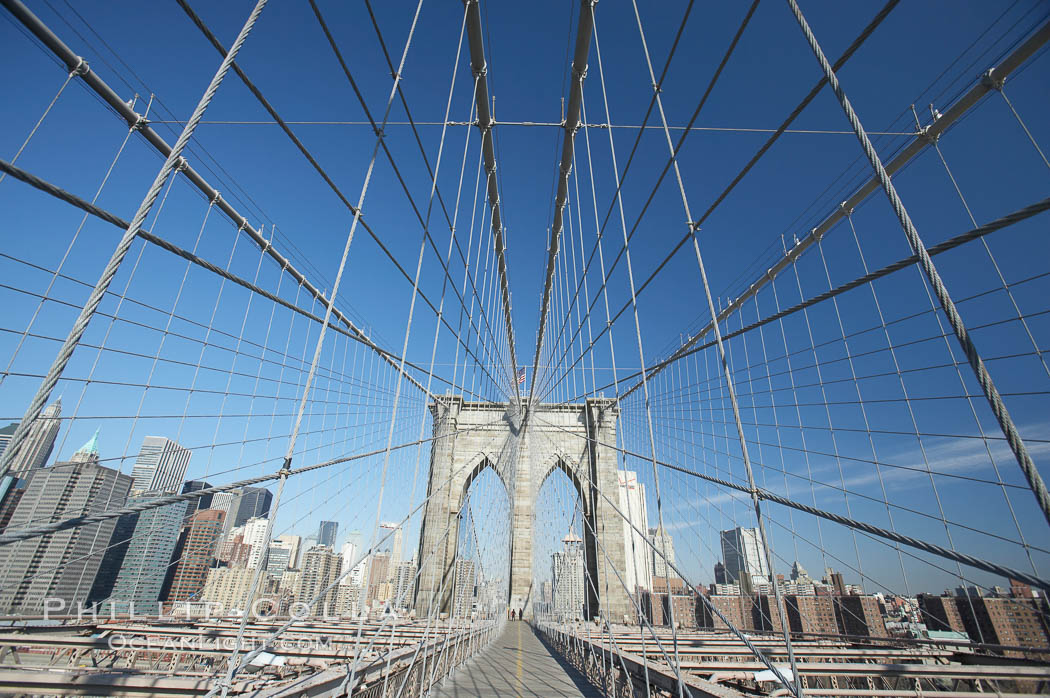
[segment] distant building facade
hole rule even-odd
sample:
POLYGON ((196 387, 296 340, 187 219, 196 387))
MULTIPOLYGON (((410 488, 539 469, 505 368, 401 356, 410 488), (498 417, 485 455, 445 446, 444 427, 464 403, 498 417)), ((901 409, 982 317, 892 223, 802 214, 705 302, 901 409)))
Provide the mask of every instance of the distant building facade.
MULTIPOLYGON (((17 542, 0 548, 0 613, 37 614, 43 612, 44 599, 60 599, 68 610, 86 601, 102 558, 97 554, 99 543, 110 539, 116 522, 113 518, 103 521, 17 542)), ((38 520, 59 520, 98 513, 123 506, 131 486, 131 477, 99 465, 98 433, 67 462, 34 470, 31 474, 24 494, 12 513, 11 526, 18 529, 38 520)))
MULTIPOLYGON (((184 518, 187 504, 183 501, 148 509, 139 513, 135 528, 109 600, 109 604, 117 613, 157 613, 157 604, 184 518)), ((129 504, 144 504, 163 496, 165 491, 156 491, 129 498, 129 504)))
POLYGON ((181 555, 177 562, 174 576, 168 597, 168 601, 182 601, 197 600, 204 586, 213 558, 217 542, 222 530, 225 512, 213 509, 205 509, 196 512, 191 518, 181 555))
POLYGON ((157 436, 145 436, 131 474, 133 479, 132 491, 178 492, 183 486, 185 475, 191 455, 190 451, 168 438, 157 436))

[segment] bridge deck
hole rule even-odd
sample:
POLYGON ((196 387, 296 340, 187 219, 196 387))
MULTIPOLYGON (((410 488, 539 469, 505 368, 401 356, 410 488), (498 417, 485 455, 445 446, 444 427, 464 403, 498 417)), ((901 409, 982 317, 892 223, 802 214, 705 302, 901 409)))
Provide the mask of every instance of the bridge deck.
POLYGON ((456 673, 442 684, 434 694, 440 698, 526 698, 597 697, 603 694, 589 683, 582 674, 551 653, 527 623, 519 621, 510 621, 502 634, 491 647, 459 668, 456 673))

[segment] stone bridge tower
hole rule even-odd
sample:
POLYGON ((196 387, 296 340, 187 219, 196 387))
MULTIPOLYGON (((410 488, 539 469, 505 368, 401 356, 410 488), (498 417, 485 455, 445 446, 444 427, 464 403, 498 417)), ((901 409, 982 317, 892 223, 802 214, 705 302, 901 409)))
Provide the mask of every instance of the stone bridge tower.
POLYGON ((537 493, 547 478, 559 469, 567 475, 581 497, 585 562, 586 618, 596 617, 603 606, 612 622, 622 622, 631 605, 619 578, 625 574, 624 522, 609 502, 618 503, 618 475, 615 449, 618 411, 611 399, 591 398, 580 404, 534 406, 524 418, 515 407, 497 403, 468 402, 457 396, 443 396, 431 405, 435 439, 432 446, 427 502, 420 539, 419 559, 421 567, 414 603, 418 614, 427 614, 435 604, 445 613, 451 609, 460 510, 471 482, 486 468, 492 468, 506 486, 512 519, 509 526, 511 551, 509 607, 529 611, 538 591, 533 589, 533 528, 537 493))

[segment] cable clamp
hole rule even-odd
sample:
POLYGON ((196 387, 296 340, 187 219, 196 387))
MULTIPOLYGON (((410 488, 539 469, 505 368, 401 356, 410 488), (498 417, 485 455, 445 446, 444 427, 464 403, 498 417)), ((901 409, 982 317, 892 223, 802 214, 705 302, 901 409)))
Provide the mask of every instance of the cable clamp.
POLYGON ((652 83, 652 87, 654 91, 654 93, 658 93, 656 94, 662 93, 662 87, 657 83, 652 83))
POLYGON ((81 57, 77 55, 77 64, 70 73, 70 77, 86 75, 90 69, 88 63, 81 57))
POLYGON ((852 216, 854 210, 852 207, 848 208, 847 207, 847 201, 840 202, 839 208, 845 216, 849 217, 852 216))
POLYGON ((697 232, 701 229, 699 221, 687 221, 688 226, 693 233, 697 232))
POLYGON ((932 134, 930 133, 932 124, 921 128, 916 134, 917 137, 925 141, 930 145, 935 145, 938 141, 941 133, 932 134))
POLYGON ((175 164, 174 170, 179 171, 183 171, 189 167, 188 163, 184 157, 179 156, 175 164))
POLYGON ((211 200, 211 205, 219 205, 222 199, 220 191, 216 191, 214 195, 211 200))
POLYGON ((981 84, 986 87, 999 91, 1001 90, 1004 84, 1005 80, 1004 78, 998 78, 995 73, 994 69, 990 69, 982 75, 981 84))
POLYGON ((291 465, 292 461, 291 457, 286 457, 279 472, 280 474, 285 475, 289 474, 291 470, 291 465))
POLYGON ((480 68, 472 70, 473 75, 475 78, 479 78, 483 77, 487 75, 487 62, 480 67, 480 68))
POLYGON ((587 73, 587 66, 585 65, 582 69, 578 70, 574 68, 573 71, 573 77, 577 80, 581 82, 586 79, 587 73))
POLYGON ((134 123, 129 127, 132 132, 141 130, 148 126, 149 122, 147 118, 144 116, 136 113, 136 119, 134 123))

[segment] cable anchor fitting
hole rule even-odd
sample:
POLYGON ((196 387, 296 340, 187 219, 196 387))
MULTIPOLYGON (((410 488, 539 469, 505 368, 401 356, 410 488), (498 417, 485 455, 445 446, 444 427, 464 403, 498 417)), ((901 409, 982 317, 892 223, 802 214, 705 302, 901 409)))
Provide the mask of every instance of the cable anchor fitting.
POLYGON ((87 62, 81 57, 77 56, 77 64, 70 72, 70 77, 79 76, 84 76, 89 72, 90 68, 87 62))
POLYGON ((148 119, 144 115, 135 114, 136 117, 135 122, 131 124, 130 129, 132 132, 139 131, 147 127, 149 123, 148 119))
POLYGON ((183 156, 179 156, 174 168, 176 172, 183 171, 189 167, 188 162, 183 156))
POLYGON ((995 73, 994 69, 990 69, 982 75, 981 84, 984 86, 997 91, 1001 91, 1005 82, 1005 78, 998 78, 995 73))
POLYGON ((278 474, 287 475, 291 472, 292 457, 286 457, 278 474))

